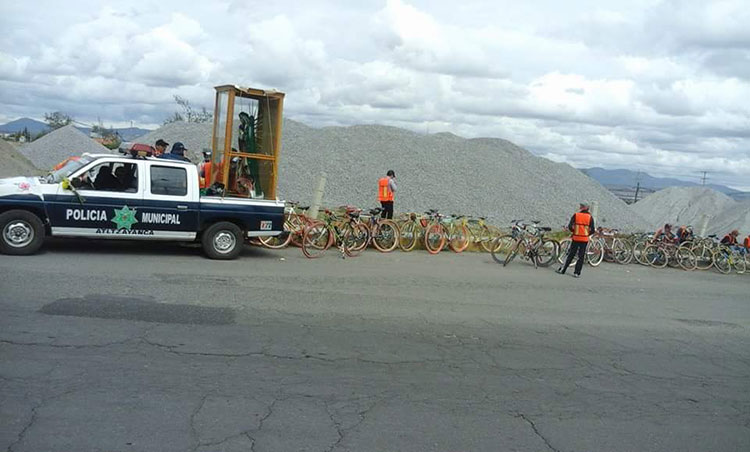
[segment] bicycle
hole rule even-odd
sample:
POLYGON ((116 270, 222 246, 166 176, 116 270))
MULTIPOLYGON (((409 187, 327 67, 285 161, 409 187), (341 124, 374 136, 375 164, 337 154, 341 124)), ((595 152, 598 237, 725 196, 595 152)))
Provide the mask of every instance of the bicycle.
POLYGON ((714 267, 720 272, 724 274, 729 274, 734 267, 736 274, 744 274, 747 268, 746 257, 742 255, 743 254, 725 245, 719 245, 714 252, 713 256, 714 267))
POLYGON ((335 243, 341 253, 341 258, 357 256, 364 249, 367 243, 369 232, 365 224, 358 221, 361 210, 351 207, 346 207, 346 218, 341 218, 329 209, 324 210, 324 220, 315 220, 305 228, 302 243, 302 250, 307 258, 316 258, 321 256, 335 243))
POLYGON ((428 222, 427 220, 420 217, 415 213, 409 213, 403 215, 401 219, 400 218, 401 223, 398 228, 399 240, 399 246, 402 251, 407 252, 411 251, 415 248, 423 233, 423 229, 427 226, 428 222))
POLYGON ((383 209, 378 207, 370 210, 368 220, 365 224, 369 230, 367 245, 372 244, 379 252, 390 252, 399 246, 399 228, 393 220, 381 218, 379 216, 383 209))
POLYGON ((477 218, 468 218, 466 222, 470 237, 470 241, 474 243, 478 243, 485 252, 491 252, 493 243, 494 240, 501 235, 498 229, 486 223, 486 217, 479 217, 477 218))
POLYGON ((291 242, 297 246, 301 246, 302 242, 302 237, 305 227, 311 223, 312 219, 306 216, 304 212, 310 207, 300 207, 298 202, 288 202, 285 209, 284 232, 278 236, 273 236, 259 237, 260 244, 271 249, 279 249, 287 247, 291 242))
MULTIPOLYGON (((586 249, 586 262, 593 267, 597 267, 603 261, 605 244, 602 239, 594 236, 590 236, 586 249)), ((564 265, 573 240, 570 236, 560 241, 559 253, 557 257, 559 263, 564 265)), ((574 256, 570 264, 573 265, 577 262, 577 256, 574 256)))
POLYGON ((696 269, 697 264, 697 260, 694 253, 688 247, 680 247, 677 243, 669 241, 656 241, 646 247, 644 251, 645 259, 652 267, 659 268, 663 268, 669 265, 673 267, 679 266, 683 269, 688 271, 696 269))
MULTIPOLYGON (((508 265, 519 253, 524 259, 531 260, 535 269, 539 267, 547 267, 554 261, 558 254, 559 250, 559 246, 558 242, 552 239, 548 239, 544 237, 545 233, 551 231, 551 228, 538 226, 538 221, 531 222, 534 224, 521 224, 520 221, 514 223, 514 229, 516 232, 516 236, 514 244, 511 249, 502 262, 504 267, 508 265)), ((499 262, 499 259, 493 251, 493 259, 499 262)))
POLYGON ((442 216, 436 209, 431 209, 426 212, 429 220, 424 233, 424 243, 425 247, 430 254, 437 254, 442 250, 446 243, 454 252, 459 253, 463 251, 467 248, 469 243, 468 232, 465 226, 458 221, 464 217, 453 215, 449 217, 442 216))

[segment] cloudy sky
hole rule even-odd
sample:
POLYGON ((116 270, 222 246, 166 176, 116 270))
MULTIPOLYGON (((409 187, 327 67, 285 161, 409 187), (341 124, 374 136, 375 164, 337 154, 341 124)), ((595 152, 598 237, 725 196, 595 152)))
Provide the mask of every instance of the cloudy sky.
POLYGON ((117 1, 29 1, 0 1, 0 123, 25 116, 41 119, 44 112, 62 110, 85 122, 156 127, 175 109, 173 94, 185 97, 194 104, 213 108, 213 86, 227 83, 286 91, 285 116, 314 126, 377 123, 399 126, 423 133, 449 131, 465 137, 488 136, 506 138, 540 155, 580 167, 597 166, 646 170, 652 174, 698 181, 701 171, 708 171, 710 180, 750 191, 750 10, 746 0, 711 1, 601 0, 462 1, 424 0, 334 1, 117 1))

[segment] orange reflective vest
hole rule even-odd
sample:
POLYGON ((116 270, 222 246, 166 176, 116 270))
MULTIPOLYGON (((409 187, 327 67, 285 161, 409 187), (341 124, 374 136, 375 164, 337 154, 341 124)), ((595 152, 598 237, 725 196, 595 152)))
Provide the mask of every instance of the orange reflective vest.
POLYGON ((581 212, 577 212, 574 218, 573 233, 572 240, 578 242, 589 242, 589 231, 591 219, 591 215, 589 213, 581 212))
POLYGON ((202 168, 203 175, 200 179, 200 188, 205 188, 211 185, 212 176, 211 172, 212 168, 212 162, 208 161, 210 162, 205 162, 202 168))
POLYGON ((383 201, 394 201, 394 195, 389 186, 389 177, 384 177, 378 180, 378 200, 382 202, 383 201))

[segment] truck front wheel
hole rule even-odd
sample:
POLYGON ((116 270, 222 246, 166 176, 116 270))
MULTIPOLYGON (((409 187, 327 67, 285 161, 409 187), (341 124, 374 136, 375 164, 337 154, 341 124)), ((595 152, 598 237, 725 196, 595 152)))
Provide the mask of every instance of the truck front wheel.
POLYGON ((207 228, 202 235, 202 244, 205 254, 211 259, 229 260, 237 258, 241 252, 244 245, 244 242, 241 229, 236 225, 230 222, 218 222, 207 228))
POLYGON ((44 240, 45 234, 45 230, 44 225, 38 216, 32 213, 24 210, 12 210, 0 214, 0 253, 12 255, 27 255, 34 254, 41 246, 44 240))

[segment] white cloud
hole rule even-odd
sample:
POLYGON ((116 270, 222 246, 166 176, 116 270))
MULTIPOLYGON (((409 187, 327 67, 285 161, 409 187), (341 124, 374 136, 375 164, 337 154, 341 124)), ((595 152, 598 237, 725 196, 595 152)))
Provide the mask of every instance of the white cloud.
POLYGON ((280 89, 286 92, 286 114, 316 125, 379 123, 410 128, 420 132, 448 131, 469 137, 490 136, 506 138, 552 159, 582 166, 632 167, 672 176, 706 169, 734 184, 747 170, 750 149, 750 38, 748 8, 740 1, 683 1, 635 0, 626 2, 577 0, 565 3, 542 0, 523 3, 476 0, 462 4, 421 0, 390 0, 362 3, 323 0, 313 3, 284 0, 264 5, 245 1, 190 4, 176 0, 130 2, 126 5, 91 0, 72 4, 7 2, 0 5, 4 33, 0 37, 0 103, 4 117, 39 116, 45 111, 62 110, 81 118, 159 124, 174 108, 172 96, 178 94, 201 106, 212 106, 213 86, 228 83, 280 89))

